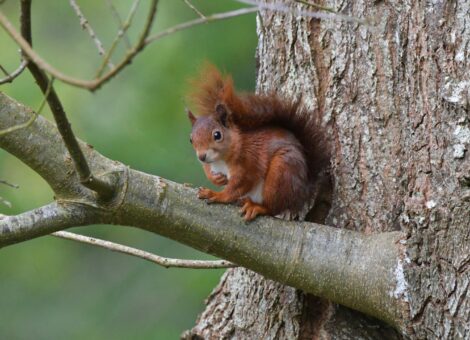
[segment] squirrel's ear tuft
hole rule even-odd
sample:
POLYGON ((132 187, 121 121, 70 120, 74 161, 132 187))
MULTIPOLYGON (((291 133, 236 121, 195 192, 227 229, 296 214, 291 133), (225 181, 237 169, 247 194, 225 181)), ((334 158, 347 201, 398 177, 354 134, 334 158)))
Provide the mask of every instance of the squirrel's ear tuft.
POLYGON ((188 117, 190 121, 192 126, 193 126, 197 118, 195 117, 191 111, 192 110, 186 109, 188 117))
POLYGON ((221 124, 225 127, 227 127, 227 118, 228 114, 227 109, 225 105, 219 103, 218 105, 217 103, 215 110, 218 118, 221 124))
POLYGON ((201 69, 200 73, 196 78, 190 79, 189 83, 191 90, 186 98, 191 104, 195 106, 195 110, 202 116, 212 115, 215 106, 223 97, 224 84, 226 83, 225 78, 215 66, 206 62, 201 69))

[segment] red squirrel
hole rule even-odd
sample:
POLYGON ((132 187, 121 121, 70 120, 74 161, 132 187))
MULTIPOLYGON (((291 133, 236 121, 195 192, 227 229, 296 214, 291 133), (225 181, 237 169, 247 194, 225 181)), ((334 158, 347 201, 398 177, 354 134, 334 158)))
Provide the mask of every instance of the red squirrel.
POLYGON ((192 126, 190 141, 196 152, 208 179, 217 186, 226 186, 219 192, 200 187, 198 194, 199 199, 206 199, 208 203, 229 203, 238 202, 242 204, 241 212, 247 222, 260 215, 276 215, 287 212, 294 215, 301 211, 312 192, 312 186, 319 175, 329 162, 329 156, 322 130, 310 113, 304 111, 299 102, 282 99, 276 95, 236 94, 231 76, 224 76, 213 66, 209 65, 204 68, 199 79, 193 81, 194 92, 190 96, 191 101, 198 107, 198 118, 188 109, 188 116, 192 126))

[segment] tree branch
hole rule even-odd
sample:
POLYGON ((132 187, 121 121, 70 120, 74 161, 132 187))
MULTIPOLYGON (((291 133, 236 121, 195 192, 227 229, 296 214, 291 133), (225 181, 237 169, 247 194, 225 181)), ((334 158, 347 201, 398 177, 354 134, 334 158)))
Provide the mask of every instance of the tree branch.
MULTIPOLYGON (((55 125, 39 117, 29 126, 0 137, 0 146, 23 161, 45 179, 55 193, 57 197, 70 198, 94 196, 92 192, 81 184, 68 151, 55 125), (34 142, 30 139, 34 130, 34 142)), ((0 92, 0 130, 5 130, 23 123, 31 119, 35 114, 29 109, 13 101, 0 92)), ((103 177, 109 172, 99 165, 103 160, 94 159, 98 154, 90 152, 91 147, 84 143, 79 143, 81 149, 90 163, 91 171, 103 177)), ((105 168, 109 169, 110 163, 105 168)))
POLYGON ((251 7, 247 8, 243 8, 227 12, 218 13, 206 16, 204 18, 200 18, 179 24, 164 30, 149 37, 145 40, 145 44, 149 44, 164 37, 179 31, 183 30, 199 25, 211 22, 228 19, 235 17, 244 15, 254 13, 258 11, 258 7, 251 7))
MULTIPOLYGON (((195 189, 125 167, 100 155, 92 149, 87 150, 90 164, 117 176, 119 185, 115 196, 111 202, 101 203, 91 196, 76 191, 76 181, 67 182, 67 165, 64 161, 65 154, 58 143, 60 137, 56 128, 41 116, 28 128, 0 137, 0 146, 16 156, 50 181, 59 190, 58 199, 78 211, 80 217, 84 208, 91 219, 77 219, 77 225, 102 223, 132 226, 156 233, 253 270, 270 278, 377 317, 401 329, 404 323, 406 295, 401 262, 404 255, 398 240, 403 236, 398 232, 393 232, 367 236, 359 233, 312 223, 290 222, 273 218, 260 218, 249 224, 243 223, 236 208, 226 205, 207 205, 196 197, 195 189), (66 202, 62 198, 62 191, 70 197, 66 202), (29 145, 34 145, 35 152, 30 152, 29 145)), ((37 226, 24 218, 13 224, 3 221, 0 228, 9 228, 9 234, 0 234, 0 246, 5 246, 43 235, 70 226, 71 219, 66 223, 54 223, 52 227, 45 227, 51 223, 42 221, 48 214, 36 214, 34 220, 37 226)), ((26 120, 29 110, 0 93, 0 127, 10 124, 12 119, 26 120)))
POLYGON ((213 269, 234 267, 235 265, 227 261, 223 260, 208 261, 200 260, 189 260, 175 259, 163 257, 138 249, 112 242, 91 237, 64 231, 60 231, 50 234, 56 237, 79 242, 107 249, 116 252, 122 253, 136 257, 141 258, 166 268, 180 268, 203 269, 213 269))
MULTIPOLYGON (((74 165, 76 171, 80 179, 81 184, 96 192, 105 199, 109 198, 113 195, 114 191, 113 183, 97 177, 92 174, 89 167, 86 159, 78 143, 59 98, 52 84, 52 80, 49 80, 46 74, 34 61, 30 61, 27 66, 46 98, 55 120, 59 131, 66 146, 74 165)), ((31 0, 21 0, 21 15, 20 19, 21 25, 21 36, 27 41, 29 45, 32 45, 31 18, 31 0)), ((29 122, 24 126, 31 123, 37 116, 35 113, 29 122)))
POLYGON ((57 201, 50 204, 15 216, 0 215, 0 249, 5 245, 18 242, 24 240, 25 235, 28 235, 28 239, 37 237, 70 227, 88 225, 95 221, 102 220, 96 209, 90 207, 79 203, 67 202, 58 203, 57 201))

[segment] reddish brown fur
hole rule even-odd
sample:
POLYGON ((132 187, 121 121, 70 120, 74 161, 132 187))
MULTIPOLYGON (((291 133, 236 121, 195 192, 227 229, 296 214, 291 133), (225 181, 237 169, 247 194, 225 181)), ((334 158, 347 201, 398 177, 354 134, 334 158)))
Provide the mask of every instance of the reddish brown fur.
POLYGON ((223 77, 214 66, 206 66, 200 79, 193 83, 196 89, 191 97, 202 117, 192 120, 193 128, 192 135, 194 147, 198 155, 217 154, 217 160, 222 160, 227 164, 230 174, 228 181, 224 175, 211 173, 210 164, 204 163, 204 170, 208 178, 216 185, 228 184, 220 193, 207 189, 201 189, 198 196, 212 202, 229 203, 242 199, 243 203, 242 212, 248 221, 259 215, 275 215, 285 211, 295 213, 300 210, 310 194, 311 186, 321 170, 325 168, 329 160, 329 155, 321 131, 309 114, 304 112, 299 103, 283 100, 274 95, 266 96, 249 94, 245 95, 236 95, 231 77, 223 77), (254 188, 260 181, 264 181, 263 198, 260 204, 243 197, 254 188), (223 136, 222 140, 214 141, 213 135, 215 131, 220 132, 223 136))

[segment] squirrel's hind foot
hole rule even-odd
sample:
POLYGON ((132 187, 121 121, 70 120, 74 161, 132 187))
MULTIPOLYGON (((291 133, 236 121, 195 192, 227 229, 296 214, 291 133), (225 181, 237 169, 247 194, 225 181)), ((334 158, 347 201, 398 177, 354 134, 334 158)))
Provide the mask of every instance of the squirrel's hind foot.
POLYGON ((245 199, 243 203, 243 205, 240 211, 246 221, 250 221, 256 218, 257 216, 262 215, 268 215, 268 209, 265 207, 256 203, 255 203, 249 199, 245 199))

